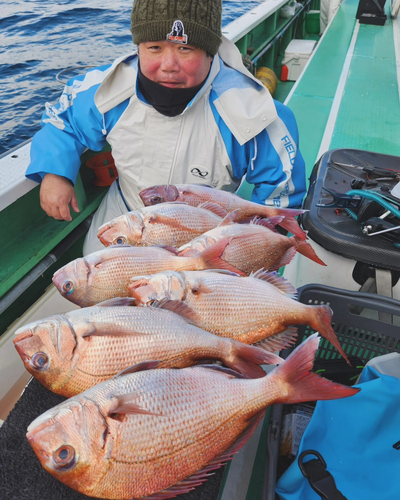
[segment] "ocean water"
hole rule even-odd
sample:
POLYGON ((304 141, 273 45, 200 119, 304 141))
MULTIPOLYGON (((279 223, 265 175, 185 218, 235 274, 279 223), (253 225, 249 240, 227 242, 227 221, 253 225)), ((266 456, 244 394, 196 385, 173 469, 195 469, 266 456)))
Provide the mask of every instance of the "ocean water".
MULTIPOLYGON (((62 91, 64 85, 57 80, 65 81, 75 74, 85 72, 85 68, 65 71, 68 68, 79 66, 94 66, 110 63, 116 58, 132 51, 133 46, 130 30, 130 13, 133 4, 132 0, 113 0, 113 2, 104 2, 100 0, 9 0, 0 2, 0 155, 31 138, 40 127, 40 120, 46 102, 55 103, 62 91)), ((223 0, 223 27, 257 5, 264 0, 223 0)))

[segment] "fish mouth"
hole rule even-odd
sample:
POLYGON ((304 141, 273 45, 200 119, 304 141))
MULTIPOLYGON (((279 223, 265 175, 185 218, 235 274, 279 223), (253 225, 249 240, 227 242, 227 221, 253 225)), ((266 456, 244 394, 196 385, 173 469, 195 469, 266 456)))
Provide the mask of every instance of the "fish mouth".
POLYGON ((105 232, 113 227, 114 226, 110 223, 106 223, 101 226, 100 226, 98 230, 97 237, 100 238, 105 232))
POLYGON ((19 355, 24 363, 25 364, 29 362, 30 358, 26 353, 24 349, 23 343, 27 340, 33 337, 33 336, 32 332, 28 330, 29 331, 24 331, 18 334, 17 335, 13 340, 14 345, 19 355))

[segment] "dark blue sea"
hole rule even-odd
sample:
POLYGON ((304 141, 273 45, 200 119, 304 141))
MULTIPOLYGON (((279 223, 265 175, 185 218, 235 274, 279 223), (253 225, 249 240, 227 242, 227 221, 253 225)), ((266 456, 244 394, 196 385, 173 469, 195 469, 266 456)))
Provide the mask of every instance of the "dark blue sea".
MULTIPOLYGON (((130 30, 130 12, 133 4, 132 0, 116 0, 106 2, 99 0, 7 0, 0 3, 0 155, 17 146, 31 137, 40 127, 40 121, 44 108, 45 102, 56 102, 63 89, 63 84, 57 81, 57 74, 60 80, 65 81, 72 76, 86 71, 86 68, 65 72, 59 75, 64 69, 79 66, 95 66, 112 62, 115 58, 131 52, 133 48, 130 30)), ((223 0, 223 27, 259 4, 263 0, 223 0)))

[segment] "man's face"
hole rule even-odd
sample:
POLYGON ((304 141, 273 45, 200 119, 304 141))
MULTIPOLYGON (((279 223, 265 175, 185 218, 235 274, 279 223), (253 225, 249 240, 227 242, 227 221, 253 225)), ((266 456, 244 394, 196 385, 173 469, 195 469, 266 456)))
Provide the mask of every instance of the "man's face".
POLYGON ((139 49, 140 67, 144 76, 157 83, 170 88, 190 88, 198 85, 206 79, 210 69, 212 58, 203 50, 190 45, 186 45, 165 41, 158 41, 156 42, 143 42, 139 44, 139 49))

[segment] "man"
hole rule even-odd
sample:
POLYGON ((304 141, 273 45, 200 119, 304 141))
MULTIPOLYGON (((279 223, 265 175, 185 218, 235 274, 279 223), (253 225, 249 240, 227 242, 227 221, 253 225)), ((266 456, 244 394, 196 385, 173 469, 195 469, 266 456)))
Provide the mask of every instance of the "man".
POLYGON ((43 119, 44 127, 32 140, 31 161, 25 176, 41 183, 40 198, 42 207, 48 215, 60 220, 71 220, 70 210, 79 211, 73 186, 80 166, 80 156, 86 148, 96 151, 101 150, 107 141, 111 146, 119 177, 113 184, 96 213, 84 244, 84 255, 103 247, 96 237, 98 226, 130 210, 142 207, 138 194, 143 188, 156 184, 181 183, 205 183, 224 190, 235 191, 244 175, 249 183, 254 184, 253 201, 283 207, 300 205, 305 192, 305 165, 298 148, 298 133, 294 116, 288 108, 273 100, 268 90, 246 70, 236 46, 221 35, 221 0, 135 0, 131 18, 131 27, 134 43, 138 45, 138 52, 118 59, 110 66, 98 68, 68 83, 56 107, 48 104, 43 119))

